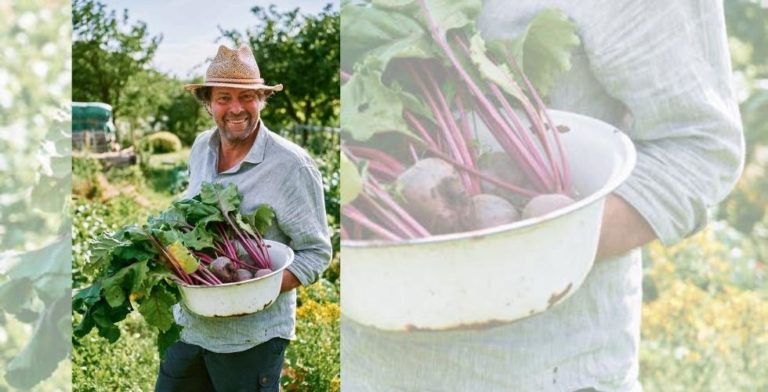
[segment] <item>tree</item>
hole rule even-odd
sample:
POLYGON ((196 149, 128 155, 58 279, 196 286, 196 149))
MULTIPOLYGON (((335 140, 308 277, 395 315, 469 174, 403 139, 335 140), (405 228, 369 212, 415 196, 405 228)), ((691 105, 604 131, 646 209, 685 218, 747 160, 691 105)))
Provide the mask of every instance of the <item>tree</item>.
MULTIPOLYGON (((176 87, 168 91, 173 91, 168 98, 167 102, 159 106, 157 111, 158 115, 153 124, 154 127, 160 123, 161 127, 177 135, 185 145, 191 145, 194 141, 198 133, 213 126, 213 122, 211 118, 198 101, 188 92, 183 90, 182 83, 176 81, 176 87)), ((199 83, 203 80, 192 82, 199 83)))
POLYGON ((108 11, 105 5, 94 0, 74 0, 72 13, 74 39, 73 46, 73 101, 98 101, 112 105, 115 118, 125 114, 124 103, 126 94, 124 90, 132 78, 143 71, 152 59, 162 36, 150 37, 145 23, 141 21, 129 26, 127 9, 123 11, 122 17, 118 18, 115 11, 108 11))
POLYGON ((268 110, 264 112, 265 121, 273 127, 284 127, 294 124, 306 124, 330 126, 338 126, 339 95, 340 37, 339 11, 332 11, 333 5, 327 4, 321 13, 314 15, 301 15, 298 8, 284 13, 279 12, 274 5, 267 8, 256 6, 250 10, 259 21, 254 28, 246 31, 245 36, 236 30, 222 30, 223 38, 236 46, 245 43, 250 45, 257 59, 262 76, 269 83, 282 83, 285 87, 284 91, 273 96, 269 101, 268 110))

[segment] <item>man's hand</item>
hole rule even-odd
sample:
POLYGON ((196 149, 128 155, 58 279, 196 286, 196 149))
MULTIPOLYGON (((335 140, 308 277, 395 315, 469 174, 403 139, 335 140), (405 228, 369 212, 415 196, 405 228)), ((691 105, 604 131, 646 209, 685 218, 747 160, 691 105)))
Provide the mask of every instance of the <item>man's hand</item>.
POLYGON ((617 195, 609 194, 606 201, 600 237, 596 259, 599 260, 620 255, 656 239, 656 234, 644 218, 628 203, 617 195))
POLYGON ((282 293, 286 292, 301 286, 301 283, 296 277, 293 273, 287 270, 284 270, 283 273, 281 286, 280 291, 282 293))

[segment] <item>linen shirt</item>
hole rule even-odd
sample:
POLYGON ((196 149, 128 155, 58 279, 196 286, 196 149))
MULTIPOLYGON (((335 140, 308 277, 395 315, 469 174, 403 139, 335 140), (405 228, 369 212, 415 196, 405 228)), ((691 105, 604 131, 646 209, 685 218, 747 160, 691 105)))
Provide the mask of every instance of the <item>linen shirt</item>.
MULTIPOLYGON (((725 197, 737 179, 743 164, 743 136, 737 105, 730 82, 731 69, 727 46, 722 2, 705 0, 533 1, 491 0, 484 2, 478 25, 485 37, 515 37, 535 14, 546 8, 561 8, 575 23, 582 44, 572 57, 572 69, 560 78, 550 96, 550 108, 571 111, 600 119, 626 132, 634 142, 638 155, 634 172, 616 193, 638 210, 664 244, 672 244, 702 228, 707 221, 707 209, 725 197)), ((591 387, 601 391, 640 391, 638 360, 642 298, 642 267, 640 249, 619 257, 597 261, 579 290, 574 295, 546 312, 501 326, 480 330, 429 332, 384 332, 342 318, 342 390, 353 392, 378 391, 571 391, 591 387)))
MULTIPOLYGON (((286 268, 294 274, 303 285, 308 285, 318 280, 321 274, 329 264, 332 250, 328 230, 321 176, 312 159, 303 149, 267 129, 262 122, 253 146, 241 162, 228 170, 218 174, 217 170, 220 147, 220 132, 216 129, 208 130, 197 137, 190 152, 189 167, 189 187, 184 197, 190 198, 198 194, 203 181, 224 184, 235 183, 242 195, 241 212, 250 213, 260 204, 269 204, 275 212, 275 223, 263 234, 263 238, 287 244, 295 251, 294 262, 286 268)), ((254 314, 236 317, 212 318, 196 315, 181 305, 175 305, 174 312, 176 322, 183 327, 181 340, 215 352, 224 353, 243 351, 274 338, 295 339, 296 289, 280 294, 271 306, 254 314)))

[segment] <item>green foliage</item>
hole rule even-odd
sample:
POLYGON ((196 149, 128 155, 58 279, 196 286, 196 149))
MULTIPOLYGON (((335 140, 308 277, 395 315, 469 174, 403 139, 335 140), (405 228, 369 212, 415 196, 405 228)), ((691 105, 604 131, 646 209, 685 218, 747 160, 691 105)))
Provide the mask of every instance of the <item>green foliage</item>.
POLYGON ((341 203, 344 204, 349 203, 356 199, 358 195, 362 192, 363 186, 363 180, 356 166, 347 157, 343 152, 341 158, 341 172, 347 183, 341 191, 341 203))
POLYGON ((120 227, 133 222, 142 222, 146 220, 149 212, 129 196, 120 195, 104 203, 94 202, 79 198, 75 198, 73 210, 75 218, 72 227, 73 249, 73 264, 72 273, 73 287, 79 288, 94 281, 98 273, 97 267, 90 263, 92 240, 107 232, 114 232, 120 227))
POLYGON ((511 49, 511 53, 532 83, 542 95, 546 95, 550 88, 555 84, 557 76, 571 68, 570 53, 580 44, 580 40, 576 34, 576 26, 570 20, 566 14, 557 9, 547 9, 536 15, 525 29, 508 47, 505 41, 488 42, 489 49, 494 43, 499 43, 502 50, 495 52, 496 58, 503 58, 507 48, 511 49))
POLYGON ((340 54, 339 31, 339 12, 332 10, 332 4, 328 4, 322 12, 316 15, 301 15, 298 8, 281 14, 274 5, 267 8, 258 6, 252 7, 252 12, 257 19, 257 23, 253 29, 242 32, 234 30, 223 30, 223 37, 235 45, 249 44, 257 59, 262 76, 269 83, 280 83, 285 86, 285 90, 272 96, 266 109, 262 115, 266 123, 277 129, 286 127, 293 123, 333 125, 338 126, 339 90, 339 64, 340 54))
POLYGON ((69 327, 69 291, 70 223, 66 204, 71 183, 71 126, 69 109, 66 105, 70 95, 70 71, 66 59, 70 58, 69 2, 57 0, 51 1, 29 0, 15 2, 0 0, 0 44, 3 54, 0 66, 0 323, 2 343, 0 350, 0 390, 32 389, 49 390, 67 388, 68 380, 60 374, 50 377, 67 356, 69 327))
POLYGON ((415 98, 424 95, 422 80, 427 86, 432 79, 438 85, 434 89, 451 105, 457 93, 457 83, 479 89, 490 96, 492 87, 496 87, 513 98, 510 103, 530 104, 528 88, 524 88, 522 70, 541 93, 545 93, 552 87, 559 76, 570 69, 570 53, 581 43, 576 33, 576 24, 560 11, 545 9, 531 19, 525 29, 514 38, 485 41, 476 25, 475 20, 481 7, 481 1, 465 0, 451 2, 426 0, 422 2, 410 1, 376 1, 372 3, 348 3, 341 10, 348 30, 342 31, 343 39, 350 44, 352 53, 343 58, 344 71, 350 76, 341 87, 343 130, 356 141, 367 141, 377 133, 394 132, 411 133, 411 126, 405 122, 404 111, 420 115, 437 123, 435 115, 424 103, 425 99, 415 98), (436 77, 419 77, 416 70, 436 77))
POLYGON ((734 64, 735 69, 742 71, 755 78, 765 78, 768 74, 768 22, 768 8, 762 0, 725 0, 725 8, 726 24, 728 28, 729 37, 731 41, 734 64))
POLYGON ((179 136, 182 142, 187 145, 192 143, 197 133, 212 126, 212 122, 202 106, 187 92, 182 89, 185 82, 177 80, 149 67, 162 36, 149 36, 148 27, 144 22, 129 22, 127 9, 120 14, 95 0, 76 0, 73 6, 73 18, 75 41, 73 45, 74 87, 72 96, 74 101, 90 101, 103 102, 112 105, 121 143, 125 145, 134 145, 137 139, 152 129, 167 130, 179 136))
POLYGON ((192 145, 197 135, 203 130, 212 128, 214 124, 212 120, 201 103, 196 100, 193 95, 182 89, 181 83, 177 83, 163 93, 169 96, 168 101, 160 104, 156 111, 157 116, 153 123, 153 126, 159 126, 172 132, 179 137, 184 145, 192 145))
MULTIPOLYGON (((104 349, 104 340, 94 333, 90 334, 82 339, 79 345, 73 347, 72 354, 72 360, 75 365, 72 369, 72 383, 74 391, 152 391, 154 388, 159 361, 155 344, 157 333, 139 315, 131 315, 119 327, 122 339, 111 345, 108 352, 104 349)), ((73 321, 79 322, 79 315, 73 321)))
POLYGON ((315 390, 320 391, 340 391, 340 324, 339 320, 340 314, 338 286, 322 279, 309 287, 303 287, 299 289, 299 306, 297 310, 297 340, 291 343, 286 354, 286 362, 281 383, 286 392, 315 390))
POLYGON ((642 383, 646 391, 677 391, 704 390, 755 391, 768 389, 768 373, 764 365, 768 359, 768 330, 764 329, 768 316, 768 289, 764 262, 750 239, 721 223, 673 247, 665 248, 656 243, 649 247, 644 279, 646 283, 644 293, 642 341, 640 354, 642 383))
MULTIPOLYGON (((116 325, 137 309, 146 322, 159 330, 158 349, 161 355, 174 340, 169 336, 178 337, 179 328, 174 328, 172 306, 181 300, 179 289, 171 279, 172 274, 190 284, 193 282, 188 275, 196 272, 200 267, 197 260, 191 253, 191 249, 202 251, 215 258, 214 247, 234 249, 234 244, 221 245, 230 238, 262 238, 243 222, 248 221, 265 230, 271 225, 275 214, 268 205, 258 206, 254 213, 243 218, 240 214, 241 195, 234 184, 224 185, 204 183, 198 196, 175 202, 160 214, 149 218, 146 225, 140 227, 134 224, 125 226, 114 233, 102 233, 91 243, 84 272, 96 272, 96 278, 90 286, 77 292, 73 297, 72 310, 84 316, 74 330, 75 343, 97 327, 99 335, 114 343, 120 338, 120 329, 116 325), (221 234, 222 229, 227 232, 227 237, 221 234)), ((227 254, 232 259, 235 254, 227 254)), ((197 275, 205 280, 205 275, 197 275)))
POLYGON ((103 172, 103 167, 98 160, 86 157, 76 157, 72 159, 72 170, 73 174, 72 187, 72 193, 79 196, 84 197, 88 199, 92 199, 100 197, 103 191, 98 179, 99 174, 103 172))
POLYGON ((146 187, 146 177, 144 173, 138 165, 128 165, 130 166, 112 167, 104 173, 109 184, 120 184, 120 186, 124 186, 127 184, 136 188, 137 189, 142 189, 146 187))
POLYGON ((768 164, 768 89, 766 85, 768 76, 768 8, 754 0, 727 0, 725 4, 726 19, 729 35, 729 40, 734 68, 741 82, 739 94, 745 97, 740 105, 746 140, 747 161, 744 173, 735 190, 726 200, 719 212, 719 217, 725 219, 732 225, 743 233, 751 235, 756 246, 764 249, 764 255, 768 255, 768 230, 768 172, 766 168, 768 164))
POLYGON ((161 37, 149 37, 148 28, 142 21, 129 26, 127 9, 119 17, 115 11, 108 11, 105 5, 94 0, 75 0, 73 4, 72 20, 75 40, 73 44, 73 83, 72 100, 77 101, 93 101, 107 103, 113 106, 115 120, 125 114, 124 102, 129 91, 125 89, 131 79, 142 73, 153 58, 161 37))
MULTIPOLYGON (((172 318, 169 307, 180 300, 180 294, 174 284, 166 279, 168 271, 163 265, 149 233, 135 227, 127 226, 113 235, 102 237, 101 244, 108 240, 110 244, 98 258, 92 256, 90 263, 96 263, 101 271, 95 283, 88 288, 80 291, 73 298, 72 309, 84 316, 74 331, 75 342, 86 335, 94 328, 98 328, 99 335, 114 343, 120 336, 120 331, 116 324, 124 319, 134 308, 134 302, 129 301, 129 296, 137 292, 148 294, 137 299, 138 309, 148 323, 163 332, 169 330, 172 318)), ((165 347, 158 347, 162 351, 165 347)))
POLYGON ((157 153, 167 153, 180 151, 182 147, 182 142, 178 136, 170 132, 163 131, 154 133, 146 137, 146 139, 142 142, 148 145, 152 152, 157 153))

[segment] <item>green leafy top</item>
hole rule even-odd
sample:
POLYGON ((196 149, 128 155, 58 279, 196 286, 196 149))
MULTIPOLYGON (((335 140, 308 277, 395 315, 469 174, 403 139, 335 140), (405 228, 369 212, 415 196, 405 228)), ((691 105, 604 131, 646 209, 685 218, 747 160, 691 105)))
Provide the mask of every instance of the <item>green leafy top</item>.
POLYGON ((522 65, 523 71, 542 95, 546 95, 555 83, 558 76, 571 68, 570 54, 580 43, 575 26, 563 12, 557 9, 546 9, 535 16, 521 34, 513 40, 492 40, 487 43, 489 50, 499 59, 505 59, 505 53, 510 53, 517 63, 522 65))
POLYGON ((241 215, 239 211, 242 198, 234 184, 224 185, 204 183, 199 194, 193 198, 175 202, 167 209, 156 216, 150 217, 145 226, 128 225, 113 233, 103 234, 92 242, 89 268, 100 271, 97 279, 91 286, 76 293, 73 298, 72 305, 75 311, 84 315, 82 321, 74 330, 74 344, 94 328, 98 329, 99 335, 115 343, 121 333, 115 324, 121 321, 132 311, 137 309, 147 322, 161 331, 156 342, 162 356, 167 347, 178 339, 181 328, 173 323, 172 306, 181 300, 180 293, 174 281, 176 273, 193 274, 201 268, 194 252, 208 252, 209 257, 214 257, 214 242, 222 238, 221 230, 229 231, 228 237, 235 238, 235 232, 247 232, 256 235, 267 230, 273 223, 275 217, 273 209, 267 205, 260 205, 251 214, 241 215), (233 222, 237 227, 226 226, 226 222, 233 222))
MULTIPOLYGON (((346 3, 341 9, 346 28, 342 30, 342 40, 350 50, 342 60, 342 67, 353 74, 342 87, 341 95, 345 104, 342 109, 343 129, 358 141, 366 141, 377 133, 394 131, 411 134, 403 118, 403 109, 415 111, 427 118, 432 116, 414 96, 415 88, 404 72, 397 70, 397 61, 433 59, 447 67, 450 63, 445 52, 439 49, 429 25, 434 24, 438 36, 445 40, 449 31, 469 40, 471 64, 459 59, 474 79, 481 78, 495 83, 506 93, 518 100, 527 100, 520 82, 510 68, 513 61, 520 66, 535 87, 545 96, 560 75, 570 69, 570 54, 580 43, 574 24, 561 10, 547 9, 535 16, 521 34, 511 39, 485 41, 478 32, 475 22, 481 7, 480 0, 376 0, 369 4, 346 3)), ((460 46, 448 38, 447 43, 457 53, 463 52, 460 46)), ((446 79, 442 88, 447 93, 452 82, 446 79)))

